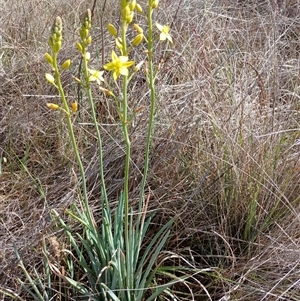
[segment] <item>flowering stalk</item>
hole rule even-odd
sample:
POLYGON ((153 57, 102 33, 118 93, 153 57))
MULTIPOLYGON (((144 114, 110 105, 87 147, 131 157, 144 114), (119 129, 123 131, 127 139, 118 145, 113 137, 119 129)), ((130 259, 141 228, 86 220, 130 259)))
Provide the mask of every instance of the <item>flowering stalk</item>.
MULTIPOLYGON (((153 67, 153 24, 152 17, 154 9, 157 7, 157 1, 153 0, 148 0, 148 9, 147 13, 148 29, 148 38, 147 36, 148 44, 148 76, 150 92, 150 110, 148 126, 146 146, 145 149, 145 157, 143 174, 140 191, 138 212, 142 212, 146 181, 148 173, 149 165, 150 147, 152 130, 153 126, 153 122, 155 111, 156 100, 155 89, 155 77, 153 67)), ((142 216, 138 214, 137 227, 140 231, 140 237, 142 237, 141 233, 143 232, 143 224, 141 221, 142 216)))
MULTIPOLYGON (((57 17, 52 27, 51 31, 51 35, 49 39, 49 45, 51 48, 51 54, 46 53, 45 58, 52 68, 54 72, 54 76, 46 73, 46 78, 48 82, 56 87, 60 95, 62 102, 62 106, 61 110, 65 113, 66 121, 69 134, 74 152, 81 176, 82 186, 82 190, 85 210, 88 218, 90 222, 93 222, 92 214, 91 214, 88 202, 87 190, 86 179, 84 168, 82 162, 78 149, 71 118, 72 114, 67 101, 61 81, 60 75, 61 73, 59 69, 57 60, 57 56, 61 48, 62 42, 62 21, 60 17, 57 17)), ((59 105, 51 104, 46 105, 51 109, 57 110, 61 107, 59 105)), ((62 71, 69 67, 71 61, 67 60, 62 66, 62 71)), ((76 105, 72 105, 73 111, 76 105)))
MULTIPOLYGON (((132 275, 132 264, 130 250, 132 250, 129 240, 129 183, 129 170, 130 166, 131 146, 128 130, 128 100, 127 98, 128 78, 127 74, 123 79, 123 87, 122 91, 123 97, 122 116, 122 126, 126 149, 125 167, 124 174, 124 225, 125 229, 124 230, 126 253, 125 252, 126 259, 127 271, 128 275, 132 275)), ((130 14, 133 15, 126 0, 121 0, 121 6, 126 5, 123 9, 122 20, 121 36, 122 40, 122 55, 127 57, 127 53, 126 34, 127 30, 130 19, 130 14)), ((128 289, 131 289, 133 287, 133 283, 129 283, 131 279, 132 281, 132 277, 126 277, 127 282, 126 284, 128 289)))
POLYGON ((103 80, 102 75, 103 71, 92 70, 88 68, 88 64, 90 57, 90 53, 87 51, 92 39, 89 33, 91 26, 91 11, 88 9, 86 13, 81 27, 80 32, 81 41, 77 43, 77 49, 81 52, 83 59, 84 72, 85 82, 85 87, 91 110, 92 117, 96 133, 98 145, 99 159, 99 165, 100 175, 102 187, 102 196, 104 201, 108 206, 108 200, 107 193, 104 176, 103 163, 102 140, 100 131, 99 126, 97 120, 95 106, 92 95, 90 82, 95 81, 99 84, 103 80))

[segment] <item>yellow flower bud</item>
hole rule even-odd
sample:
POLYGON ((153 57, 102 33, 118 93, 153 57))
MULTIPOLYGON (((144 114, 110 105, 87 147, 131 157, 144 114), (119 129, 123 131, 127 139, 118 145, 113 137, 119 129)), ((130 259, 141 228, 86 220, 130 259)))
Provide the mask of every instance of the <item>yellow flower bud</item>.
POLYGON ((126 19, 127 24, 130 24, 133 20, 134 14, 132 11, 131 13, 127 15, 125 21, 126 19))
POLYGON ((133 39, 132 44, 134 46, 138 46, 143 40, 143 34, 141 33, 139 34, 133 39))
POLYGON ((123 9, 123 14, 122 16, 124 20, 125 20, 127 24, 130 24, 132 22, 134 14, 132 10, 131 10, 129 5, 126 5, 123 9))
POLYGON ((60 17, 56 17, 56 18, 52 26, 51 30, 51 34, 54 39, 56 39, 55 36, 55 34, 60 34, 62 31, 62 19, 60 17))
POLYGON ((136 5, 136 0, 132 0, 129 5, 130 10, 133 11, 135 9, 136 5))
POLYGON ((48 53, 46 53, 45 56, 46 61, 52 66, 53 64, 53 60, 52 56, 48 53))
POLYGON ((86 61, 89 61, 91 57, 90 52, 86 52, 84 58, 86 61))
POLYGON ((51 48, 53 47, 53 40, 51 36, 48 40, 48 43, 51 48))
POLYGON ((55 84, 55 80, 53 76, 51 74, 47 73, 45 75, 46 80, 51 84, 55 84))
POLYGON ((107 26, 109 32, 112 36, 117 37, 117 30, 113 24, 109 23, 107 26))
POLYGON ((60 17, 57 17, 55 20, 53 25, 51 29, 51 36, 49 40, 49 44, 52 48, 52 50, 54 53, 58 53, 61 47, 62 39, 62 21, 60 17))
POLYGON ((52 103, 47 103, 47 107, 53 110, 58 110, 60 108, 59 105, 52 103))
POLYGON ((137 3, 135 7, 135 9, 138 13, 142 13, 143 11, 143 10, 140 4, 137 3))
POLYGON ((86 41, 85 41, 87 45, 91 44, 92 40, 92 38, 90 35, 87 39, 86 37, 86 41))
POLYGON ((89 30, 84 27, 81 27, 79 31, 79 34, 82 40, 86 39, 87 38, 89 34, 89 30))
POLYGON ((63 63, 61 67, 63 69, 61 70, 65 70, 69 69, 71 62, 71 60, 69 59, 67 60, 63 63))
POLYGON ((133 25, 136 31, 141 34, 143 33, 143 29, 137 24, 135 24, 133 25))
POLYGON ((83 49, 81 43, 77 42, 76 41, 76 46, 80 53, 81 51, 81 54, 83 49))
POLYGON ((61 41, 56 41, 52 48, 53 48, 53 52, 56 53, 58 53, 61 48, 61 43, 62 45, 61 41))
POLYGON ((78 102, 74 102, 71 104, 72 110, 73 114, 74 113, 78 111, 78 102))
POLYGON ((159 0, 153 0, 152 3, 152 8, 154 9, 158 7, 158 4, 159 0))

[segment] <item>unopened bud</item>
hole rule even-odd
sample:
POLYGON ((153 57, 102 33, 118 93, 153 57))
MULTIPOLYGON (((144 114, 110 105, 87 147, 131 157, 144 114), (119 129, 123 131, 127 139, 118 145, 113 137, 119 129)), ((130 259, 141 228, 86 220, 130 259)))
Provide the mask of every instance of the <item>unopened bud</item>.
POLYGON ((107 26, 109 32, 112 36, 117 37, 117 30, 113 24, 109 23, 107 26))
POLYGON ((82 53, 83 48, 81 44, 82 43, 76 42, 76 46, 80 53, 81 52, 82 53))
POLYGON ((88 36, 85 41, 87 45, 91 44, 92 40, 92 37, 90 36, 88 36))
POLYGON ((45 58, 48 63, 52 66, 53 64, 53 60, 52 56, 48 53, 45 53, 45 58))
POLYGON ((84 27, 81 27, 79 31, 80 36, 82 40, 84 40, 88 37, 89 33, 89 30, 84 27))
POLYGON ((84 59, 87 61, 89 61, 91 57, 90 52, 86 52, 84 56, 84 59))
POLYGON ((137 3, 135 7, 135 9, 138 13, 142 13, 143 11, 143 10, 140 4, 137 3))
POLYGON ((132 10, 131 10, 129 5, 126 5, 123 9, 123 17, 127 24, 130 24, 132 22, 134 14, 132 10))
POLYGON ((47 103, 47 107, 53 110, 58 110, 60 108, 59 105, 52 103, 47 103))
POLYGON ((153 0, 152 3, 152 5, 151 5, 153 9, 157 8, 158 6, 158 4, 159 0, 153 0))
POLYGON ((130 10, 133 11, 135 9, 136 5, 136 0, 132 0, 129 5, 130 10))
POLYGON ((132 44, 134 46, 138 46, 143 40, 143 34, 141 33, 139 34, 133 39, 132 44))
POLYGON ((126 20, 127 24, 129 24, 133 21, 134 13, 132 12, 126 16, 126 20))
POLYGON ((62 45, 61 41, 56 41, 53 46, 53 51, 54 53, 58 53, 61 48, 61 43, 62 45))
POLYGON ((143 34, 143 29, 137 24, 135 24, 133 25, 136 31, 141 34, 142 32, 143 34))
POLYGON ((55 84, 55 80, 53 76, 51 74, 47 73, 45 75, 46 80, 51 84, 55 84))
POLYGON ((65 70, 69 69, 71 62, 71 60, 69 59, 67 60, 63 63, 61 67, 63 69, 61 70, 65 70))

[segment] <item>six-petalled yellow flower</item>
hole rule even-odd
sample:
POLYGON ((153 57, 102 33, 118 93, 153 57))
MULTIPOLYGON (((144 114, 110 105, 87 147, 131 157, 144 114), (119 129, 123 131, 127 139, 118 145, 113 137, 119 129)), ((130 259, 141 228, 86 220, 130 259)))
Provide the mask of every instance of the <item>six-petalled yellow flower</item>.
POLYGON ((128 61, 128 57, 126 56, 119 56, 119 58, 113 50, 111 55, 112 59, 112 61, 108 63, 103 66, 105 70, 111 71, 113 72, 113 76, 114 80, 118 80, 117 79, 120 75, 127 76, 128 76, 129 73, 128 68, 134 64, 134 61, 128 61))
POLYGON ((104 79, 102 75, 103 75, 104 71, 101 71, 92 69, 88 69, 89 73, 90 73, 89 80, 90 82, 95 81, 100 85, 102 80, 103 82, 104 80, 104 79))
POLYGON ((164 26, 157 23, 156 22, 156 27, 158 28, 161 33, 160 34, 160 39, 161 41, 165 41, 166 39, 170 41, 172 43, 173 43, 171 35, 169 34, 170 28, 169 26, 165 25, 164 26))

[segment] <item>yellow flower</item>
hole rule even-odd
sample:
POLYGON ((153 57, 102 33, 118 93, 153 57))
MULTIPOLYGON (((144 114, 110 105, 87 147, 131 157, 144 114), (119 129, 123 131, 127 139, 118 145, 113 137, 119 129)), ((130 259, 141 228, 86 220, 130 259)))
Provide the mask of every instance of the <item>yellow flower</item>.
POLYGON ((89 80, 90 82, 95 81, 100 85, 102 80, 103 82, 104 80, 104 78, 102 76, 104 72, 105 71, 101 71, 90 69, 88 69, 89 73, 90 73, 89 80))
POLYGON ((172 44, 172 38, 169 33, 170 29, 170 27, 166 25, 163 26, 157 23, 156 22, 156 27, 160 30, 161 34, 160 32, 160 39, 161 41, 165 41, 166 39, 170 41, 172 44))
POLYGON ((127 76, 128 76, 129 70, 128 72, 128 67, 132 66, 134 63, 134 61, 128 61, 128 57, 126 56, 119 56, 119 58, 113 50, 112 53, 112 61, 109 63, 108 63, 103 66, 105 69, 113 72, 113 77, 115 81, 120 75, 127 76))

